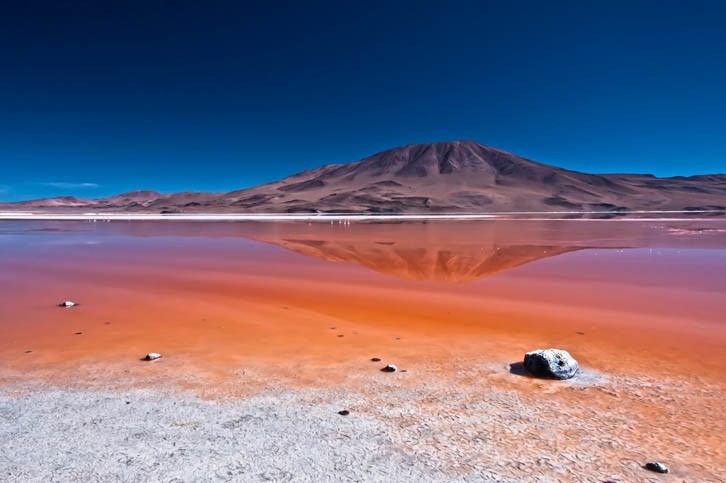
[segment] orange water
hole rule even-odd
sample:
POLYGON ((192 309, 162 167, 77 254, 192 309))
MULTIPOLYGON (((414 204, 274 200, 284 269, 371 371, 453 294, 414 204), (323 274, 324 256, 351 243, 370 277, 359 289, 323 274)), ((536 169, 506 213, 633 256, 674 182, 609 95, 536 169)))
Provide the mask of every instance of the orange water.
POLYGON ((62 222, 3 222, 0 234, 0 360, 7 373, 52 380, 83 379, 84 367, 112 366, 137 368, 139 356, 152 351, 184 364, 185 371, 197 371, 203 380, 241 367, 272 371, 291 366, 291 382, 325 382, 318 369, 383 355, 413 364, 422 357, 429 363, 481 358, 504 363, 520 360, 525 350, 554 346, 567 349, 585 366, 597 371, 652 372, 685 376, 693 373, 720 382, 726 336, 724 290, 726 286, 726 221, 530 221, 526 220, 389 224, 116 222, 110 223, 62 222), (55 305, 66 298, 82 304, 65 310, 55 305))

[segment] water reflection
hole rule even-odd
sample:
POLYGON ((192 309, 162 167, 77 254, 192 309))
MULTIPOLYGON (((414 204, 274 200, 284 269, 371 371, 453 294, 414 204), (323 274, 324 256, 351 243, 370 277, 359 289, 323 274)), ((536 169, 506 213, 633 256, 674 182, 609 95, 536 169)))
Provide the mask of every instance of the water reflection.
POLYGON ((477 245, 465 246, 433 246, 411 241, 395 242, 360 240, 335 241, 308 239, 279 239, 271 242, 298 253, 334 262, 351 262, 381 273, 407 279, 458 282, 470 281, 541 259, 581 249, 577 247, 542 245, 526 245, 514 246, 500 245, 487 240, 477 245))
MULTIPOLYGON (((0 234, 52 234, 57 242, 57 235, 80 235, 90 240, 108 236, 167 237, 244 238, 278 246, 302 255, 332 262, 350 262, 378 272, 404 279, 455 282, 468 282, 532 262, 579 250, 597 248, 721 248, 726 245, 726 222, 722 220, 655 220, 647 221, 609 220, 484 220, 389 223, 263 222, 133 222, 91 223, 83 222, 5 223, 0 234)), ((248 252, 241 250, 240 256, 249 256, 248 252)))

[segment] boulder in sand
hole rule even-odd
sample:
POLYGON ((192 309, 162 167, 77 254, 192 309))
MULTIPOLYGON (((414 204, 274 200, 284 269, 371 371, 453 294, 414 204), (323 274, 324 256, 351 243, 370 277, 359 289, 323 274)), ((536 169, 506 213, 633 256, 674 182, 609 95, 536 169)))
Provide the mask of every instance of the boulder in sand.
POLYGON ((161 354, 151 352, 153 353, 149 353, 145 356, 144 356, 142 360, 147 361, 152 361, 158 359, 162 357, 161 354))
POLYGON ((397 371, 397 367, 394 365, 391 364, 387 365, 380 370, 383 372, 395 372, 397 371))
POLYGON ((59 304, 58 305, 59 307, 68 308, 73 307, 78 305, 80 305, 76 303, 69 300, 65 300, 67 301, 62 302, 59 304))
POLYGON ((555 349, 547 349, 545 350, 538 350, 526 353, 524 359, 524 367, 532 376, 543 378, 560 379, 560 380, 572 378, 577 372, 579 368, 577 361, 565 350, 555 349))

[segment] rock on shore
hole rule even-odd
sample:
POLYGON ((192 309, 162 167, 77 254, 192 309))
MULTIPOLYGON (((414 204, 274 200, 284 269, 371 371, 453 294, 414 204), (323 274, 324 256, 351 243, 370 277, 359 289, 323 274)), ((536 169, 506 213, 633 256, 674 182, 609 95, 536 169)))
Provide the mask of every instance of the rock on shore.
POLYGON ((572 378, 577 373, 579 366, 577 362, 567 351, 558 349, 548 349, 544 350, 536 350, 525 354, 524 361, 524 365, 527 371, 535 377, 546 378, 561 379, 560 380, 572 378))

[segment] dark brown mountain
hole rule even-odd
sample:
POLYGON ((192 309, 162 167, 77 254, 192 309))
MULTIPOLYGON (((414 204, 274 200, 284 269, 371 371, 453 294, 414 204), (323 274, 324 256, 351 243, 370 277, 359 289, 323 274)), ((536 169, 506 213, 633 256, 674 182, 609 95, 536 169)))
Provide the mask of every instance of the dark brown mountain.
POLYGON ((48 208, 53 209, 92 209, 96 211, 175 212, 353 212, 436 213, 532 211, 608 211, 651 210, 726 210, 726 174, 662 178, 646 174, 588 174, 545 165, 469 140, 404 146, 385 151, 353 163, 329 165, 296 174, 278 181, 251 188, 225 193, 181 193, 166 195, 150 191, 137 191, 106 198, 91 200, 64 197, 1 205, 2 209, 48 208))

